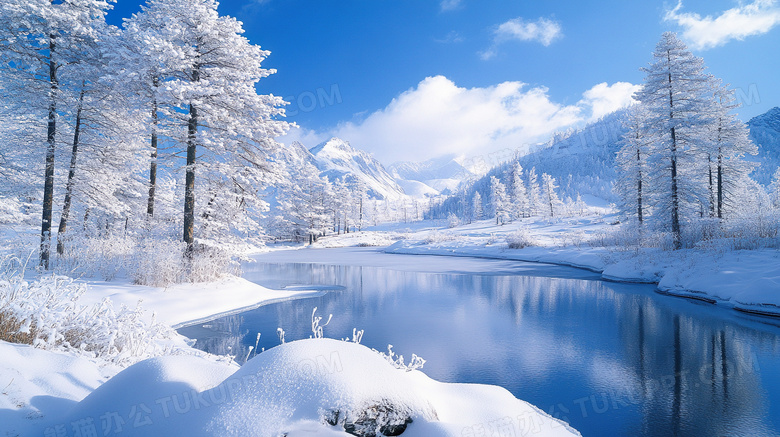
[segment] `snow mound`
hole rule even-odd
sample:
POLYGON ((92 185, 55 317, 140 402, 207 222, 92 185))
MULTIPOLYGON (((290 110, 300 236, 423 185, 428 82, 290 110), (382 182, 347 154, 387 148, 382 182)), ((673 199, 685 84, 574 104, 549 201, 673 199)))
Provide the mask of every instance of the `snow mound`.
POLYGON ((395 435, 426 437, 472 435, 476 432, 513 429, 518 436, 530 431, 541 436, 580 435, 564 423, 515 398, 506 390, 496 386, 440 383, 429 378, 420 371, 405 371, 396 368, 378 353, 358 344, 328 339, 307 339, 284 344, 261 353, 231 375, 226 375, 228 370, 196 357, 167 357, 151 359, 131 366, 97 389, 64 416, 46 425, 49 432, 63 426, 69 429, 77 426, 104 435, 288 436, 319 435, 347 435, 345 429, 356 435, 372 436, 395 435))

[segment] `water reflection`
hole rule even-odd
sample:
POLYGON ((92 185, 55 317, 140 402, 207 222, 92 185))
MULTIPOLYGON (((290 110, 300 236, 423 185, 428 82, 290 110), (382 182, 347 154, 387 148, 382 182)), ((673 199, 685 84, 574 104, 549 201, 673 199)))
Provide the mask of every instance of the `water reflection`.
POLYGON ((400 271, 374 267, 304 264, 258 264, 246 277, 267 285, 302 284, 343 285, 346 289, 311 299, 281 303, 179 330, 186 336, 198 339, 196 346, 214 353, 228 353, 243 359, 261 331, 260 348, 277 346, 276 327, 285 328, 287 340, 309 338, 311 310, 316 306, 323 315, 333 313, 333 321, 324 329, 327 337, 351 338, 353 326, 366 331, 362 343, 380 350, 393 343, 396 352, 408 355, 414 352, 428 360, 424 371, 435 379, 454 382, 475 382, 501 385, 516 395, 571 423, 585 435, 777 435, 780 430, 780 332, 777 321, 739 315, 709 305, 655 294, 652 287, 603 282, 584 278, 570 279, 561 268, 544 272, 544 265, 520 269, 516 275, 441 274, 400 271))

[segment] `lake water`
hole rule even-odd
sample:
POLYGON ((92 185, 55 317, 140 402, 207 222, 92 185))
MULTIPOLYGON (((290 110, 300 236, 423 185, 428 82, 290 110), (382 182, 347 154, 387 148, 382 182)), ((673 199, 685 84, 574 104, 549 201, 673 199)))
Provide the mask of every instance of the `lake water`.
POLYGON ((278 346, 277 327, 284 328, 287 341, 310 337, 312 308, 320 315, 334 314, 331 323, 323 329, 327 338, 352 337, 353 328, 364 329, 363 344, 382 351, 391 343, 394 351, 409 358, 413 352, 427 360, 423 372, 440 381, 494 384, 570 423, 585 436, 617 435, 746 436, 780 435, 780 320, 742 314, 704 303, 655 294, 654 286, 603 282, 596 275, 582 270, 532 263, 381 254, 369 249, 344 250, 264 255, 244 267, 246 279, 271 287, 300 284, 340 285, 344 288, 318 297, 285 302, 179 329, 181 334, 198 340, 195 346, 216 354, 232 353, 241 362, 261 332, 260 348, 278 346))

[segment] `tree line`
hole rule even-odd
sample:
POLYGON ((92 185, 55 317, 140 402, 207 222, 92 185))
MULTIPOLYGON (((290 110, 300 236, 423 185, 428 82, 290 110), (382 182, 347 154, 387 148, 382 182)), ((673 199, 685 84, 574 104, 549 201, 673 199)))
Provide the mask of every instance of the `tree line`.
POLYGON ((113 229, 168 232, 177 227, 186 257, 253 231, 268 206, 262 196, 262 188, 284 177, 284 170, 267 159, 279 146, 273 139, 287 131, 282 98, 257 93, 257 81, 275 72, 260 65, 270 53, 244 38, 242 24, 233 18, 219 15, 215 0, 150 0, 120 28, 105 23, 112 0, 4 0, 0 5, 0 140, 3 144, 0 171, 7 181, 4 201, 7 208, 40 213, 40 266, 50 269, 53 227, 57 228, 57 253, 64 252, 77 215, 83 232, 107 232, 113 229))

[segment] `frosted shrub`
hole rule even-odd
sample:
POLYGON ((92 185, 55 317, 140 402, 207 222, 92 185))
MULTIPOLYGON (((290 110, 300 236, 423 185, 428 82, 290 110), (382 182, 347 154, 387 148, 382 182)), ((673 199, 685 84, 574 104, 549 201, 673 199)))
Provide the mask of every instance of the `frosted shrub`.
POLYGON ((527 230, 523 228, 520 228, 507 236, 506 239, 509 249, 521 249, 526 247, 535 246, 536 244, 527 230))
POLYGON ((329 324, 332 318, 332 314, 330 314, 327 321, 324 325, 320 325, 320 323, 323 318, 322 316, 316 316, 317 307, 314 307, 311 318, 312 320, 311 324, 311 328, 314 338, 320 338, 320 339, 324 337, 323 328, 329 324))
POLYGON ((55 271, 60 274, 103 279, 109 281, 119 277, 126 277, 138 285, 163 286, 186 282, 208 282, 229 274, 240 275, 240 265, 233 258, 229 249, 202 244, 197 244, 190 258, 185 257, 186 244, 178 239, 164 236, 129 236, 108 233, 98 236, 70 238, 64 240, 65 252, 56 257, 55 271))
POLYGON ((196 247, 189 262, 189 267, 184 274, 187 275, 177 282, 208 282, 229 275, 241 275, 240 264, 236 261, 228 250, 221 247, 202 245, 196 245, 196 247))
POLYGON ((460 221, 457 216, 453 213, 448 214, 447 223, 448 228, 454 228, 460 225, 460 221))
POLYGON ((388 345, 388 352, 385 353, 373 350, 378 353, 397 369, 408 371, 419 370, 423 368, 426 360, 412 353, 412 358, 408 364, 405 364, 403 355, 396 355, 392 349, 394 345, 388 345))
POLYGON ((121 365, 128 365, 145 358, 170 352, 160 344, 175 335, 171 328, 153 322, 149 326, 142 320, 143 310, 139 307, 130 309, 123 306, 116 311, 108 298, 92 306, 81 305, 78 301, 86 290, 86 285, 75 283, 72 279, 57 275, 43 276, 32 282, 25 281, 23 275, 25 266, 16 259, 5 259, 0 272, 0 340, 29 344, 42 349, 69 351, 121 365))
POLYGON ((136 244, 132 238, 108 233, 100 236, 64 237, 63 241, 65 248, 64 252, 56 257, 55 271, 60 274, 77 275, 102 279, 108 281, 115 279, 124 269, 129 256, 134 253, 136 244))
POLYGON ((183 266, 182 262, 186 245, 181 241, 163 238, 144 238, 138 244, 135 252, 131 258, 128 273, 129 278, 136 284, 155 286, 165 286, 181 281, 183 276, 183 266))
POLYGON ((430 231, 423 241, 426 244, 439 243, 444 242, 453 241, 457 239, 457 235, 451 232, 430 231))

